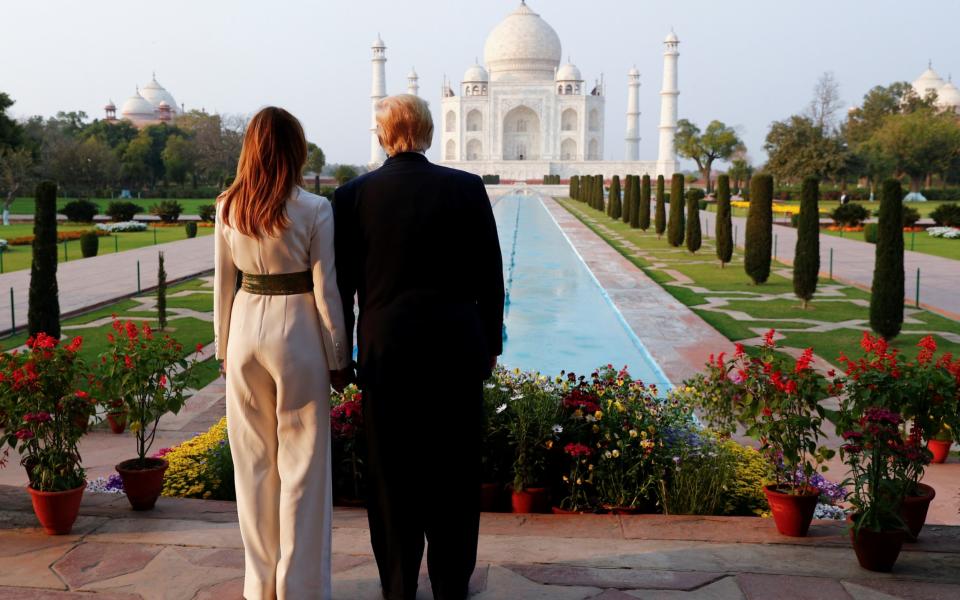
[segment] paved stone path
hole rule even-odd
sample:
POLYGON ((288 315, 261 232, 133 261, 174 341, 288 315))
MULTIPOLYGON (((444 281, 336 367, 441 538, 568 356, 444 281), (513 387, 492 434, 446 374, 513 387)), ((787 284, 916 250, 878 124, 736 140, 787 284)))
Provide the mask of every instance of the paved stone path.
MULTIPOLYGON (((960 527, 927 526, 919 543, 906 546, 892 575, 871 573, 859 568, 842 525, 834 522, 815 522, 808 539, 779 537, 771 520, 747 517, 581 516, 486 514, 482 516, 478 563, 471 585, 475 600, 522 600, 741 599, 799 598, 856 600, 901 598, 948 599, 960 598, 960 527)), ((110 600, 157 599, 233 600, 241 598, 243 556, 234 503, 161 498, 155 511, 133 513, 122 495, 86 494, 73 534, 50 538, 37 530, 28 495, 20 488, 0 487, 0 600, 104 598, 110 600)), ((335 600, 376 600, 381 598, 363 510, 340 508, 334 510, 333 558, 335 600)), ((419 599, 432 598, 428 580, 422 572, 419 599)))
MULTIPOLYGON (((146 289, 155 286, 157 281, 158 252, 164 252, 168 282, 210 271, 214 268, 213 235, 194 238, 63 263, 58 264, 59 300, 62 314, 66 315, 137 293, 137 264, 140 263, 140 287, 146 289)), ((9 331, 11 324, 9 290, 13 288, 16 325, 23 326, 27 321, 30 270, 23 270, 0 275, 0 334, 9 331)))

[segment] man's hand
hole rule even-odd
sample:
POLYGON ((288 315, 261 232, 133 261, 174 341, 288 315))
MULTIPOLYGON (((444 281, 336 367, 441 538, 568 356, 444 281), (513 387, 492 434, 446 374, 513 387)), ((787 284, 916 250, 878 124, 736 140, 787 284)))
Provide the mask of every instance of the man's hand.
POLYGON ((342 393, 347 386, 353 382, 355 378, 353 368, 354 367, 350 366, 341 370, 330 370, 330 378, 331 386, 338 392, 342 393))

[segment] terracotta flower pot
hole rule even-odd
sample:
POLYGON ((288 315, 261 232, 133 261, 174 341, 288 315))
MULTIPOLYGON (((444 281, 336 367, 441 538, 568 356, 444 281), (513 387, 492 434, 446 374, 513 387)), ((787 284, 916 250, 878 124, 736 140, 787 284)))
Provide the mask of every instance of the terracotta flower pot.
POLYGON ((503 485, 498 483, 482 483, 480 490, 480 512, 502 512, 503 508, 503 485))
POLYGON ((111 431, 115 434, 122 434, 125 430, 127 422, 127 415, 124 413, 108 413, 107 418, 111 431))
POLYGON ((764 489, 778 531, 783 535, 794 537, 802 537, 806 536, 814 514, 819 496, 819 491, 809 486, 806 493, 797 495, 777 491, 777 485, 768 485, 764 489))
POLYGON ((905 497, 901 506, 900 515, 908 527, 909 533, 906 541, 916 541, 920 533, 925 522, 930 504, 936 495, 935 489, 928 485, 920 483, 918 487, 919 494, 905 497))
POLYGON ((522 491, 513 491, 511 499, 512 509, 512 513, 542 513, 547 512, 547 490, 544 488, 528 488, 522 491))
POLYGON ((125 492, 133 510, 151 510, 162 492, 164 475, 168 465, 167 460, 156 458, 146 458, 144 466, 140 467, 138 459, 132 459, 122 462, 115 467, 123 482, 125 492))
POLYGON ((932 462, 940 464, 946 462, 949 456, 950 449, 952 445, 952 441, 944 441, 932 439, 927 441, 927 446, 933 455, 932 462))
POLYGON ((86 483, 81 486, 70 490, 55 492, 38 491, 28 486, 35 514, 46 534, 51 535, 65 535, 70 533, 78 515, 81 502, 86 483))
MULTIPOLYGON (((865 569, 878 572, 890 572, 898 559, 905 537, 905 532, 899 529, 878 532, 865 529, 860 529, 857 533, 851 526, 850 531, 850 538, 860 566, 865 569)), ((850 516, 847 520, 852 523, 854 517, 850 516)))
POLYGON ((642 514, 643 510, 641 507, 626 507, 604 504, 603 509, 607 512, 614 515, 631 515, 642 514))

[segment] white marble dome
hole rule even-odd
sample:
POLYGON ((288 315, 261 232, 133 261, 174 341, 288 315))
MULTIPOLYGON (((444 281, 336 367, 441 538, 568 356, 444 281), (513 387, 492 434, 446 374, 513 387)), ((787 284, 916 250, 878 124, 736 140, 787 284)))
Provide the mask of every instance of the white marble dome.
POLYGON ((154 75, 151 81, 142 88, 141 95, 155 107, 159 107, 161 102, 166 102, 169 106, 171 110, 175 114, 179 112, 177 103, 171 94, 162 86, 158 83, 154 75))
POLYGON ((582 81, 583 79, 580 71, 572 62, 564 65, 557 71, 556 78, 557 81, 582 81))
POLYGON ((486 40, 484 52, 485 62, 490 71, 490 76, 493 81, 535 81, 540 80, 551 81, 560 63, 562 53, 561 41, 555 30, 524 2, 516 10, 494 28, 486 40))
POLYGON ((664 43, 679 43, 679 39, 677 35, 671 29, 671 31, 666 37, 664 41, 664 43))
POLYGON ((945 81, 929 66, 912 85, 915 92, 922 98, 926 96, 930 91, 939 92, 940 88, 944 86, 945 81))
POLYGON ((139 89, 135 94, 126 100, 122 106, 121 110, 121 114, 123 118, 136 122, 141 121, 150 121, 154 120, 156 116, 155 107, 141 95, 139 89))
POLYGON ((943 108, 953 108, 960 109, 960 89, 949 80, 945 85, 938 90, 938 96, 937 105, 943 108))
POLYGON ((464 74, 462 81, 466 83, 485 82, 489 82, 489 76, 487 71, 482 65, 475 64, 467 69, 464 74))

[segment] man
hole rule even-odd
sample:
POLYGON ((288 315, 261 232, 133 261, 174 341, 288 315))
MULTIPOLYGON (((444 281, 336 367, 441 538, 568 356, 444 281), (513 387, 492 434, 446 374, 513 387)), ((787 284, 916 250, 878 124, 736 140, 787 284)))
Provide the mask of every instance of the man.
POLYGON ((469 580, 475 565, 479 518, 482 387, 502 350, 502 326, 504 295, 500 249, 493 213, 483 183, 477 176, 431 164, 423 154, 432 142, 433 124, 427 103, 414 95, 386 97, 377 104, 376 121, 381 144, 389 157, 383 166, 336 189, 334 204, 337 275, 348 331, 352 331, 355 293, 359 299, 358 348, 358 378, 363 391, 364 417, 368 447, 368 516, 372 542, 385 599, 415 599, 424 543, 427 539, 427 564, 435 600, 460 600, 467 597, 469 580))

